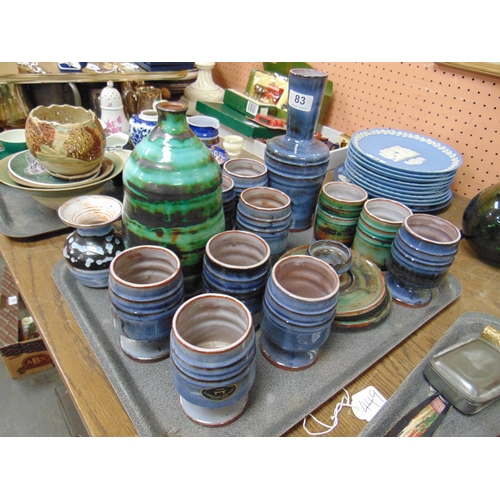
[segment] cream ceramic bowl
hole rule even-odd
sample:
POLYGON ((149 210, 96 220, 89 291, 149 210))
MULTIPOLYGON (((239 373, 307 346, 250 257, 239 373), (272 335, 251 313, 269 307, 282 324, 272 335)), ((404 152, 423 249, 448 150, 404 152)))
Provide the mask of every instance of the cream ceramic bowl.
POLYGON ((62 204, 71 198, 84 195, 89 195, 100 194, 104 189, 107 182, 115 178, 123 171, 124 161, 120 156, 111 152, 109 152, 105 155, 113 161, 114 167, 110 175, 96 181, 92 181, 84 185, 79 185, 75 187, 67 186, 61 188, 53 189, 33 188, 20 185, 11 180, 8 174, 7 166, 8 158, 0 160, 0 181, 1 183, 24 192, 29 195, 37 202, 52 209, 57 211, 62 204))
POLYGON ((78 176, 93 175, 100 167, 105 151, 106 143, 105 134, 99 120, 93 111, 79 107, 67 105, 53 105, 49 106, 38 106, 31 111, 25 125, 27 147, 48 172, 56 177, 67 179, 78 176))

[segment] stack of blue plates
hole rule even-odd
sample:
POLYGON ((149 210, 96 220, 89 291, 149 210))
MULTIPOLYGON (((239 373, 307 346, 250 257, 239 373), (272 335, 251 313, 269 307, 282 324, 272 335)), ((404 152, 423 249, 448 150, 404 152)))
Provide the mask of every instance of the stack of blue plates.
POLYGON ((406 205, 415 212, 433 212, 444 208, 451 202, 452 196, 451 184, 462 161, 460 154, 448 146, 432 138, 408 131, 381 128, 359 131, 354 134, 350 141, 345 162, 335 175, 365 189, 370 197, 381 197, 396 200, 406 205))

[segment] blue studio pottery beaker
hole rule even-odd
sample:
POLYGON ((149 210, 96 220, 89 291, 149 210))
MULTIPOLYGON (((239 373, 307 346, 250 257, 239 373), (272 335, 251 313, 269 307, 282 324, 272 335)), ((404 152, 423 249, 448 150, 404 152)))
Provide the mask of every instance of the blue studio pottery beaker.
POLYGON ((227 425, 239 418, 246 408, 249 392, 254 383, 256 374, 256 348, 255 331, 250 312, 241 301, 224 294, 202 294, 188 300, 178 308, 173 320, 171 335, 171 359, 174 384, 180 398, 180 404, 185 414, 192 420, 201 425, 212 427, 227 425))
POLYGON ((120 335, 120 346, 125 354, 136 361, 154 362, 168 357, 170 350, 170 332, 174 313, 184 301, 185 297, 183 278, 180 261, 174 252, 166 248, 153 245, 140 245, 125 250, 114 258, 111 263, 109 277, 109 294, 112 310, 114 327, 120 335))
POLYGON ((317 123, 327 80, 327 73, 311 69, 296 68, 291 70, 289 76, 289 90, 287 124, 286 134, 270 139, 267 143, 264 158, 268 171, 268 186, 285 192, 290 198, 292 203, 291 231, 303 231, 311 226, 319 192, 325 177, 330 157, 329 149, 324 143, 314 138, 317 123))

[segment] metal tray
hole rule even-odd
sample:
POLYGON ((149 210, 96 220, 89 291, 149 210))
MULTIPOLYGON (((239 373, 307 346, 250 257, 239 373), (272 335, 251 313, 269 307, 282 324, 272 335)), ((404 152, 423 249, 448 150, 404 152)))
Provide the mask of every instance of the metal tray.
MULTIPOLYGON (((379 411, 363 430, 360 436, 375 437, 383 436, 405 415, 422 401, 435 392, 425 377, 423 373, 432 356, 443 350, 456 344, 462 343, 480 336, 485 326, 490 325, 500 330, 500 319, 484 313, 470 312, 459 317, 451 327, 379 411)), ((466 415, 451 406, 443 420, 434 433, 432 437, 494 437, 500 435, 500 399, 475 415, 466 415)))
MULTIPOLYGON (((61 222, 56 211, 41 204, 36 201, 28 194, 21 190, 10 187, 0 183, 0 233, 12 238, 26 238, 50 234, 70 228, 61 222)), ((110 181, 106 183, 102 194, 116 197, 121 200, 123 193, 123 188, 116 186, 110 181)))
MULTIPOLYGON (((311 412, 343 388, 458 297, 462 291, 459 282, 449 273, 440 287, 434 290, 431 302, 425 308, 408 308, 395 303, 389 315, 379 323, 361 329, 349 329, 334 327, 328 340, 322 348, 318 361, 305 371, 293 372, 278 369, 266 361, 258 348, 256 381, 250 392, 248 406, 242 416, 230 425, 219 428, 209 428, 198 425, 187 418, 182 411, 174 385, 170 359, 150 364, 137 363, 121 352, 118 333, 113 328, 110 302, 107 289, 90 289, 75 280, 62 259, 53 269, 53 278, 140 435, 145 436, 191 436, 195 437, 250 436, 280 436, 311 412)), ((289 249, 311 242, 311 230, 298 233, 290 233, 289 249)), ((257 342, 261 334, 257 330, 257 342)))

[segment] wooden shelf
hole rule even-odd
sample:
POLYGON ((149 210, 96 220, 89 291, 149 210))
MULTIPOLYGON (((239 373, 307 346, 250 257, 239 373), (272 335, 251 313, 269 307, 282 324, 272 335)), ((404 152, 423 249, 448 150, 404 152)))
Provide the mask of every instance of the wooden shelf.
MULTIPOLYGON (((51 62, 38 64, 47 73, 19 73, 18 64, 12 63, 0 63, 0 84, 10 83, 19 84, 58 83, 65 83, 69 82, 78 83, 106 82, 110 80, 115 82, 138 81, 176 81, 195 80, 198 74, 198 70, 188 70, 161 72, 150 72, 146 71, 141 68, 134 72, 125 72, 119 71, 99 73, 86 68, 81 72, 60 72, 56 63, 51 62)), ((106 63, 112 66, 113 63, 106 63)), ((116 63, 118 67, 120 63, 116 63)))

